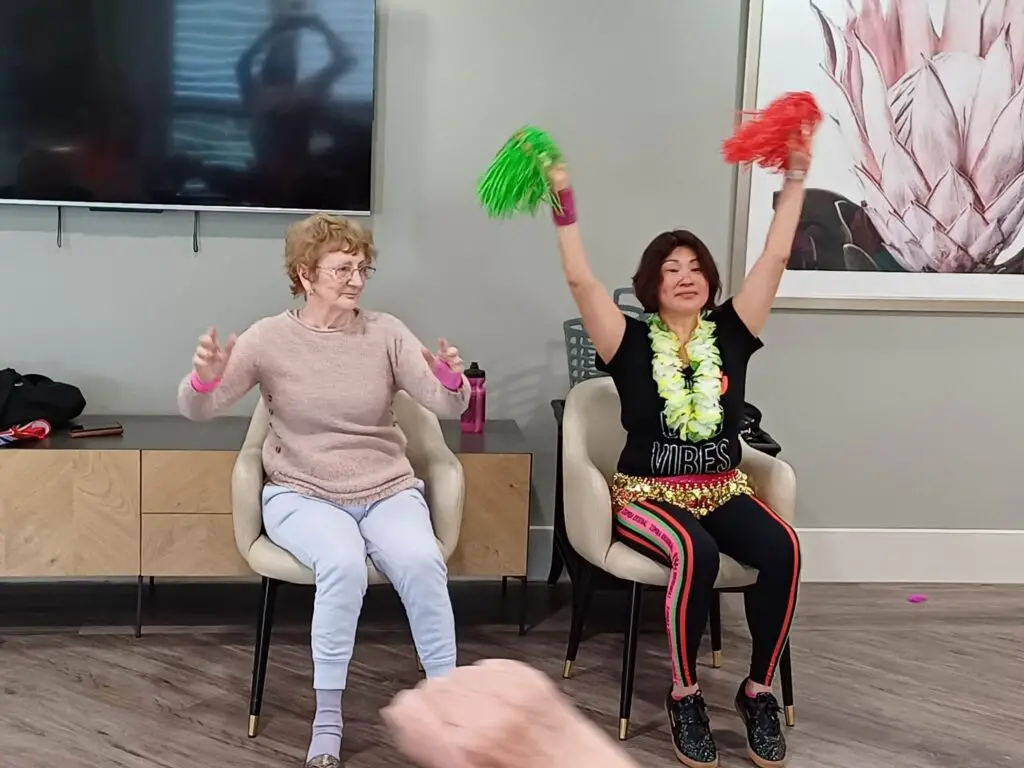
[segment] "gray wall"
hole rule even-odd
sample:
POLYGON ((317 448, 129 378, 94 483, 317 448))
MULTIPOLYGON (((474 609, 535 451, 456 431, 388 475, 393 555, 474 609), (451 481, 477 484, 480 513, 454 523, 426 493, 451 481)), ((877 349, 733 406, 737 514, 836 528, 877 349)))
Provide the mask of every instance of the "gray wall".
POLYGON ((765 426, 779 441, 799 474, 799 523, 802 527, 958 529, 1024 529, 1020 459, 1024 420, 1018 396, 1024 376, 1020 355, 1024 316, 967 316, 911 314, 775 312, 764 335, 767 347, 758 354, 749 378, 750 396, 766 412, 765 426))
MULTIPOLYGON (((445 334, 488 370, 491 414, 518 419, 537 452, 537 503, 531 571, 545 572, 549 549, 554 429, 548 402, 568 388, 560 323, 575 312, 560 275, 552 227, 547 220, 487 221, 474 202, 475 181, 509 133, 526 121, 552 130, 570 156, 584 229, 594 267, 609 287, 626 284, 642 248, 656 231, 676 225, 693 227, 727 265, 732 179, 718 152, 734 116, 740 42, 740 2, 649 0, 601 18, 591 0, 480 2, 472 0, 381 0, 377 157, 377 213, 372 222, 382 256, 366 304, 398 313, 427 343, 445 334)), ((800 473, 803 526, 1017 527, 1013 442, 1010 436, 1009 382, 1020 371, 1003 350, 1011 349, 1011 319, 784 314, 773 319, 751 374, 751 394, 800 473)), ((188 368, 195 337, 209 324, 230 332, 289 305, 281 261, 286 216, 203 214, 201 254, 191 252, 191 215, 65 212, 64 248, 56 249, 54 209, 0 208, 0 363, 76 382, 86 391, 91 412, 173 413, 175 383, 188 368)))

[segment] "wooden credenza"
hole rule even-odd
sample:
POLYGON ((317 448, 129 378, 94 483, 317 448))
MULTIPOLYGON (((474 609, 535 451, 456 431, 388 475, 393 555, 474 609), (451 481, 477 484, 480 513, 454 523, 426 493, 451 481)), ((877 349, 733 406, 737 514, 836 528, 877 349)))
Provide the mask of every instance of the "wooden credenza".
MULTIPOLYGON (((60 432, 39 443, 16 444, 0 450, 0 578, 223 577, 254 576, 235 547, 231 503, 231 475, 235 458, 248 426, 248 418, 227 417, 208 422, 191 422, 175 416, 111 416, 124 426, 124 436, 74 439, 60 432)), ((457 422, 441 422, 447 442, 465 467, 466 497, 459 543, 448 564, 453 577, 487 578, 526 577, 532 461, 526 442, 514 421, 489 421, 483 435, 462 435, 457 422)))

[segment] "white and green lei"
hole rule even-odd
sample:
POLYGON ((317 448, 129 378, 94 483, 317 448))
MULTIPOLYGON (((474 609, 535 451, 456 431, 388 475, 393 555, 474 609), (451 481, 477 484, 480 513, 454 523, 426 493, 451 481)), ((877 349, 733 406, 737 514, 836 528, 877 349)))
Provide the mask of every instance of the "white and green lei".
POLYGON ((677 335, 671 331, 659 315, 655 314, 647 320, 653 356, 653 376, 664 403, 663 411, 667 426, 679 432, 680 438, 697 442, 709 439, 717 432, 723 418, 723 410, 720 400, 722 393, 722 361, 714 334, 715 324, 702 314, 685 348, 686 358, 692 373, 688 380, 684 372, 684 361, 680 353, 682 345, 677 335))

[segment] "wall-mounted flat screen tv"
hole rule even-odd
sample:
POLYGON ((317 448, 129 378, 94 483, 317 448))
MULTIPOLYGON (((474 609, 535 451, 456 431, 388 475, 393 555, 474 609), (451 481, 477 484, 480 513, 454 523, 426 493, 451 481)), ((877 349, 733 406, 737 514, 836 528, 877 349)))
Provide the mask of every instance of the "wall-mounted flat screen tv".
POLYGON ((375 0, 0 0, 0 204, 37 204, 139 209, 337 211, 357 214, 370 212, 375 48, 375 0))

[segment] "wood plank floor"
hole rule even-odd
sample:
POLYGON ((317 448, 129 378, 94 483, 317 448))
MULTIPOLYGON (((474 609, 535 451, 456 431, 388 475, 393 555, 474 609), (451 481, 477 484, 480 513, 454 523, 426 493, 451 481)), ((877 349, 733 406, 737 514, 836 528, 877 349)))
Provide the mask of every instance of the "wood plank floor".
MULTIPOLYGON (((307 628, 302 627, 304 607, 274 635, 260 738, 245 738, 253 634, 245 625, 217 629, 172 624, 173 611, 138 640, 120 626, 47 627, 36 613, 30 627, 16 626, 9 609, 5 613, 0 630, 0 765, 9 768, 273 768, 301 766, 313 705, 307 628)), ((981 768, 1024 765, 1024 591, 1014 587, 929 587, 927 604, 907 604, 908 586, 807 585, 804 590, 793 638, 798 725, 788 733, 794 768, 981 768)), ((408 765, 389 746, 377 713, 396 691, 418 680, 409 634, 394 615, 371 611, 360 632, 345 703, 347 764, 353 768, 408 765)), ((584 640, 573 679, 558 684, 611 735, 616 727, 623 604, 621 596, 595 597, 593 634, 584 640)), ((511 624, 460 619, 460 664, 495 656, 518 658, 559 676, 569 615, 538 588, 530 610, 540 622, 523 638, 511 624)), ((662 703, 669 673, 657 594, 646 604, 630 739, 625 746, 642 766, 678 766, 670 749, 662 703)), ((725 768, 750 765, 730 702, 745 666, 748 644, 740 606, 731 600, 724 611, 725 663, 719 671, 703 665, 701 674, 725 768)))

